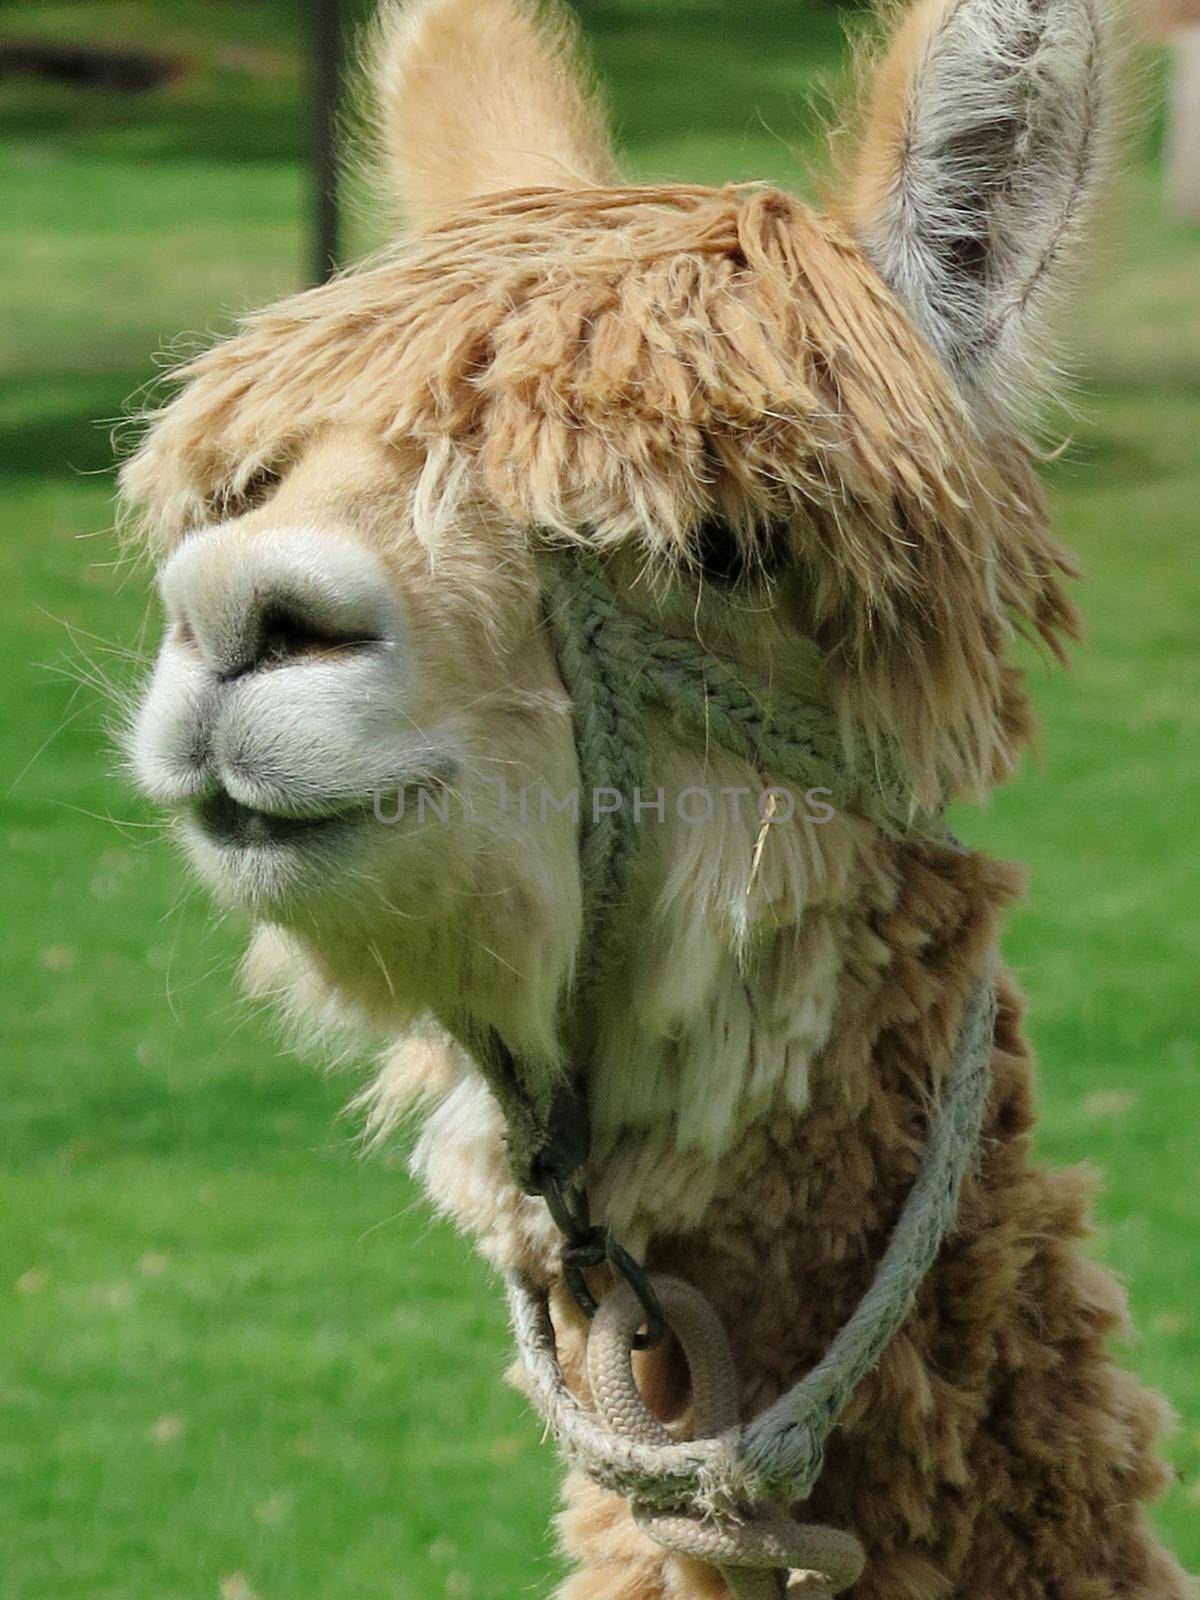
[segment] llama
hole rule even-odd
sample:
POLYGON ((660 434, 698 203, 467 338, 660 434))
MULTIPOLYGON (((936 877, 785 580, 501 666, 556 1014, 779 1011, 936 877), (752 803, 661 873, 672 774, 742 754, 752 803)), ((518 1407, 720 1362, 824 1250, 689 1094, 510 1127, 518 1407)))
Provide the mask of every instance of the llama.
MULTIPOLYGON (((361 1023, 392 1041, 364 1105, 377 1138, 418 1102, 426 1111, 414 1163, 431 1196, 499 1267, 546 1288, 566 1376, 586 1405, 585 1315, 565 1285, 560 1236, 544 1199, 517 1180, 520 1139, 484 1065, 489 1040, 543 1104, 569 1079, 587 1102, 590 1210, 639 1262, 702 1289, 729 1335, 742 1417, 756 1417, 819 1359, 867 1286, 918 1169, 929 1110, 1021 875, 946 836, 942 808, 1004 780, 1033 732, 1010 642, 1025 633, 1059 656, 1076 631, 1069 558, 1050 534, 1029 434, 1053 323, 1108 156, 1113 42, 1096 0, 919 0, 862 75, 856 137, 829 215, 765 185, 631 187, 622 182, 567 14, 519 0, 417 0, 381 12, 371 50, 383 165, 408 227, 398 243, 356 270, 248 319, 234 337, 192 360, 122 473, 160 562, 165 638, 131 741, 140 786, 176 817, 189 858, 218 901, 249 913, 248 990, 273 997, 303 1032, 361 1023), (643 793, 581 795, 580 704, 551 640, 547 594, 572 569, 603 583, 618 625, 699 653, 757 705, 802 704, 836 759, 801 796, 764 763, 647 699, 643 793), (638 803, 629 862, 599 937, 582 853, 603 815, 638 803)), ((1086 1253, 1088 1180, 1032 1164, 1033 1072, 1014 983, 1000 976, 982 1150, 915 1307, 841 1417, 804 1516, 856 1533, 865 1551, 860 1600, 1183 1600, 1188 1580, 1151 1532, 1144 1509, 1166 1478, 1153 1447, 1165 1410, 1106 1353, 1125 1316, 1117 1285, 1086 1253)), ((647 1538, 620 1495, 572 1473, 561 1520, 569 1600, 647 1600, 726 1593, 718 1572, 647 1538)), ((646 1403, 686 1433, 689 1372, 667 1337, 638 1358, 646 1403)), ((616 726, 608 748, 619 764, 632 748, 616 726)))

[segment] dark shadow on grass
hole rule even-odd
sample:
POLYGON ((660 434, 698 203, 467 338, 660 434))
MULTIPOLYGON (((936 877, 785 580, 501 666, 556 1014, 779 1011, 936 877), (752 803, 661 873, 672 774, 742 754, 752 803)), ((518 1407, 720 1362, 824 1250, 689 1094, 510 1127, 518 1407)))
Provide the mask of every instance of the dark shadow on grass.
POLYGON ((0 383, 0 411, 10 420, 0 424, 0 480, 11 482, 21 479, 48 479, 110 472, 115 464, 113 433, 116 428, 118 448, 122 449, 135 429, 127 419, 132 411, 131 400, 145 387, 147 373, 131 371, 90 375, 75 382, 58 407, 42 381, 0 383))

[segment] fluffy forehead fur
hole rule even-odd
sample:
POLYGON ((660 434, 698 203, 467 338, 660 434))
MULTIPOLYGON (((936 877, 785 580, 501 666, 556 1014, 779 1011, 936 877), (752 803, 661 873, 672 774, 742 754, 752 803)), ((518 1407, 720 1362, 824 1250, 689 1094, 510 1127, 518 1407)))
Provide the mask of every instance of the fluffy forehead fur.
POLYGON ((689 531, 715 507, 748 532, 769 519, 825 511, 846 525, 847 561, 854 560, 853 519, 885 536, 858 574, 866 585, 906 523, 987 523, 992 535, 1036 533, 1041 508, 1014 451, 995 470, 995 440, 982 441, 909 320, 846 234, 790 196, 756 186, 715 190, 682 187, 517 191, 470 202, 453 218, 405 241, 391 256, 249 319, 240 334, 177 372, 187 390, 163 415, 124 477, 127 491, 146 506, 156 532, 170 540, 236 499, 250 477, 291 461, 321 426, 346 421, 373 426, 388 443, 421 445, 441 460, 452 443, 480 488, 511 518, 608 543, 633 539, 654 555, 683 554, 689 531))
POLYGON ((161 414, 123 475, 126 494, 141 504, 156 538, 171 544, 193 528, 234 511, 263 471, 283 472, 325 428, 350 420, 421 466, 414 510, 419 536, 449 551, 463 503, 483 501, 511 523, 609 547, 632 546, 652 561, 688 560, 697 528, 716 513, 752 553, 782 528, 811 600, 802 623, 827 645, 864 721, 897 732, 920 768, 952 784, 987 782, 1006 761, 1014 712, 1000 657, 1012 616, 1052 642, 1072 621, 1059 579, 1067 564, 1047 534, 1040 495, 1024 453, 1014 441, 981 435, 912 323, 846 232, 793 198, 764 187, 531 189, 473 200, 368 266, 248 319, 240 333, 182 368, 183 393, 161 414))
POLYGON ((503 529, 491 564, 511 559, 513 531, 633 552, 624 570, 692 568, 705 526, 791 572, 787 620, 821 647, 846 721, 905 754, 922 804, 996 781, 1029 731, 1028 711, 1004 653, 1015 628, 1058 648, 1076 624, 1061 583, 1071 566, 1049 535, 1029 452, 1015 432, 1103 165, 1111 124, 1106 21, 1096 0, 920 0, 862 83, 859 136, 833 220, 770 188, 621 187, 567 8, 524 0, 418 0, 382 8, 371 69, 384 167, 413 231, 382 258, 247 321, 237 336, 181 369, 182 393, 158 418, 123 479, 161 542, 243 509, 265 474, 280 474, 339 422, 366 429, 397 458, 397 524, 443 560, 503 529))

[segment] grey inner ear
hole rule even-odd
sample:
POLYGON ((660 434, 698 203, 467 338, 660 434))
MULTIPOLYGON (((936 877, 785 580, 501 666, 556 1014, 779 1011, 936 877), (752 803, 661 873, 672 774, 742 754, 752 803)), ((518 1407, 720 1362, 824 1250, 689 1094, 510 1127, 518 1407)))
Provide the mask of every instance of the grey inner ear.
POLYGON ((864 244, 968 393, 989 408, 1012 401, 1018 380, 1026 384, 1042 330, 1036 323, 1066 244, 1074 238, 1095 171, 1101 116, 1101 21, 1093 0, 961 0, 948 14, 917 71, 892 193, 867 222, 864 244))
POLYGON ((1020 229, 1021 217, 1011 214, 1022 199, 1018 189, 1034 180, 1048 153, 1044 127, 1040 139, 1037 85, 1030 79, 1030 65, 1045 39, 1048 6, 1043 2, 1029 6, 1026 22, 996 49, 988 66, 1011 79, 1009 91, 996 93, 990 114, 966 127, 930 154, 930 165, 942 174, 949 225, 944 232, 932 229, 927 244, 942 273, 968 291, 977 291, 976 315, 960 315, 960 363, 981 356, 998 336, 1004 310, 989 304, 989 291, 1001 290, 1008 277, 1009 256, 1020 254, 1020 240, 1008 238, 1004 224, 1020 229), (1039 161, 1036 145, 1044 146, 1039 161))
POLYGON ((945 271, 983 286, 994 269, 997 251, 996 208, 1013 186, 1020 165, 1021 123, 1011 114, 974 126, 946 144, 935 159, 949 171, 963 173, 962 191, 952 213, 958 225, 941 237, 934 235, 930 246, 945 271))
MULTIPOLYGON (((933 232, 928 245, 941 277, 957 287, 958 294, 971 296, 954 319, 958 324, 952 352, 955 365, 969 373, 998 338, 1004 313, 996 306, 989 316, 990 292, 1000 291, 1004 278, 1003 232, 998 213, 1022 171, 1022 128, 1016 117, 997 117, 993 122, 978 125, 947 144, 937 159, 975 181, 973 190, 967 182, 950 213, 951 222, 944 232, 933 232)), ((953 303, 949 300, 943 309, 949 321, 953 303)))

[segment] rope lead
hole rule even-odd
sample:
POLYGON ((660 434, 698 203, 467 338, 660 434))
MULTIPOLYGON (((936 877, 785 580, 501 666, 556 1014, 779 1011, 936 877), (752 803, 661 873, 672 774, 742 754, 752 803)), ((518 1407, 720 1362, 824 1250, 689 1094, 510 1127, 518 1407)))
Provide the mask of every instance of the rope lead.
MULTIPOLYGON (((630 1500, 652 1536, 658 1537, 645 1519, 660 1512, 693 1520, 744 1523, 760 1506, 789 1506, 807 1500, 821 1470, 826 1443, 861 1379, 873 1369, 913 1308, 918 1292, 956 1218, 962 1181, 978 1161, 994 1034, 997 993, 989 971, 965 1005, 951 1066, 932 1110, 920 1168, 869 1288, 821 1361, 774 1404, 748 1424, 731 1425, 715 1436, 680 1441, 658 1425, 653 1439, 645 1427, 613 1428, 611 1416, 586 1410, 571 1391, 559 1364, 546 1291, 520 1274, 508 1275, 508 1296, 515 1337, 530 1383, 530 1395, 567 1459, 599 1483, 630 1500)), ((664 1300, 667 1322, 676 1330, 676 1301, 663 1291, 670 1280, 654 1277, 651 1284, 664 1300)), ((601 1305, 591 1336, 607 1328, 609 1295, 601 1305)), ((619 1285, 613 1315, 628 1304, 627 1291, 619 1285)), ((821 1574, 832 1593, 841 1568, 821 1574)), ((698 1396, 700 1369, 694 1364, 691 1377, 698 1396)), ((597 1359, 609 1364, 613 1357, 602 1347, 597 1359)), ((848 1536, 823 1529, 831 1540, 848 1536)))
MULTIPOLYGON (((717 1567, 736 1600, 779 1600, 781 1570, 788 1569, 810 1576, 809 1594, 836 1595, 856 1581, 863 1571, 866 1556, 857 1538, 838 1530, 798 1523, 779 1506, 758 1506, 739 1516, 701 1516, 692 1510, 677 1514, 635 1498, 632 1511, 640 1528, 664 1549, 717 1567)), ((739 1396, 733 1359, 722 1324, 707 1299, 689 1284, 665 1275, 652 1280, 689 1365, 694 1430, 697 1437, 716 1437, 738 1427, 739 1396)), ((642 1307, 627 1285, 618 1285, 604 1298, 590 1332, 586 1351, 589 1386, 600 1417, 615 1436, 668 1446, 675 1442, 666 1427, 649 1411, 638 1389, 631 1365, 642 1307)))

